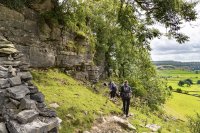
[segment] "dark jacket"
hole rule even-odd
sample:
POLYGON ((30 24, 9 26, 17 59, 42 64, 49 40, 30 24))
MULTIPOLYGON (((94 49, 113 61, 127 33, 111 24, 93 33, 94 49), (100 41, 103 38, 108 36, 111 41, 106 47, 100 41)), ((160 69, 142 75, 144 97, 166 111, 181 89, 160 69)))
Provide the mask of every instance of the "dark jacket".
POLYGON ((122 85, 120 89, 120 95, 123 99, 127 99, 131 98, 132 92, 131 87, 129 86, 122 85))

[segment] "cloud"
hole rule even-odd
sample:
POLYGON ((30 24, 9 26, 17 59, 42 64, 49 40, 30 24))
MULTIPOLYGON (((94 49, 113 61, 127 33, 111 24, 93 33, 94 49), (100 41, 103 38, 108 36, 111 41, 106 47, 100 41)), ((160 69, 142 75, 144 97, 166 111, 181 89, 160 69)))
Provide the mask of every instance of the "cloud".
MULTIPOLYGON (((169 39, 165 37, 164 36, 159 39, 157 38, 151 41, 151 47, 152 49, 151 54, 152 60, 156 61, 161 60, 167 60, 186 61, 200 61, 200 5, 199 3, 196 7, 197 13, 198 13, 198 17, 196 21, 194 22, 186 23, 182 24, 182 27, 181 32, 182 32, 190 37, 190 40, 184 44, 180 44, 178 43, 173 39, 169 39)), ((160 25, 156 25, 156 28, 160 29, 163 32, 165 32, 165 28, 164 28, 160 25)))

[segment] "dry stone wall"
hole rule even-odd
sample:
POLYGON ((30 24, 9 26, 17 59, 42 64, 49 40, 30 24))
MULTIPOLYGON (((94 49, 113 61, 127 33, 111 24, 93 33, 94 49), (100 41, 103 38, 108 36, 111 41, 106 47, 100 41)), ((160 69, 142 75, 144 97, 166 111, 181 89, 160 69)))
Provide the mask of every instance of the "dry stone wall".
POLYGON ((45 100, 44 96, 38 89, 31 81, 33 77, 29 71, 29 66, 26 62, 25 58, 23 58, 23 54, 18 51, 12 43, 2 36, 0 36, 0 133, 58 133, 58 127, 60 123, 60 119, 56 116, 56 112, 46 107, 44 100, 45 100))

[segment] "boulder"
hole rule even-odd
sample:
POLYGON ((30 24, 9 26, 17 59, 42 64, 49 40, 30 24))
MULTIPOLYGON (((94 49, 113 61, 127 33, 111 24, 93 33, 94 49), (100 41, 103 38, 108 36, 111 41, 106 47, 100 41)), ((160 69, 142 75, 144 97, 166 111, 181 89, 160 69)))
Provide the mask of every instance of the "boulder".
POLYGON ((20 99, 24 97, 26 97, 24 96, 30 93, 30 92, 28 88, 26 87, 28 86, 20 85, 21 86, 17 86, 5 89, 7 90, 7 96, 11 97, 15 99, 20 99))
POLYGON ((19 109, 36 109, 36 105, 35 101, 32 100, 27 98, 23 98, 22 100, 21 98, 20 105, 19 109))
POLYGON ((44 96, 41 92, 37 92, 39 93, 31 94, 30 97, 31 99, 36 101, 40 103, 44 102, 44 96))
POLYGON ((21 84, 21 78, 18 76, 10 78, 9 77, 9 82, 11 86, 16 86, 21 84))
POLYGON ((24 124, 31 122, 40 114, 35 110, 23 110, 25 111, 21 111, 21 112, 17 114, 17 119, 19 123, 24 124))
POLYGON ((8 131, 7 131, 5 123, 1 122, 0 125, 0 133, 8 133, 8 131))
POLYGON ((10 87, 10 82, 9 84, 8 79, 0 79, 0 89, 2 89, 10 87))

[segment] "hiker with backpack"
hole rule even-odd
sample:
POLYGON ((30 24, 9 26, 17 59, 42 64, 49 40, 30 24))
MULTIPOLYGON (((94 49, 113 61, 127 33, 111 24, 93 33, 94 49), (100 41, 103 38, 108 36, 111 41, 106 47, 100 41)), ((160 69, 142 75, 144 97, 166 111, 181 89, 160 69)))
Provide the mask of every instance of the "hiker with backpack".
POLYGON ((117 88, 116 84, 112 81, 109 83, 110 93, 110 98, 113 99, 115 98, 117 90, 117 88))
POLYGON ((120 95, 122 99, 123 105, 123 112, 126 116, 127 117, 128 117, 129 111, 130 101, 132 92, 131 88, 128 84, 128 81, 127 80, 123 82, 125 83, 121 86, 120 91, 120 95))

